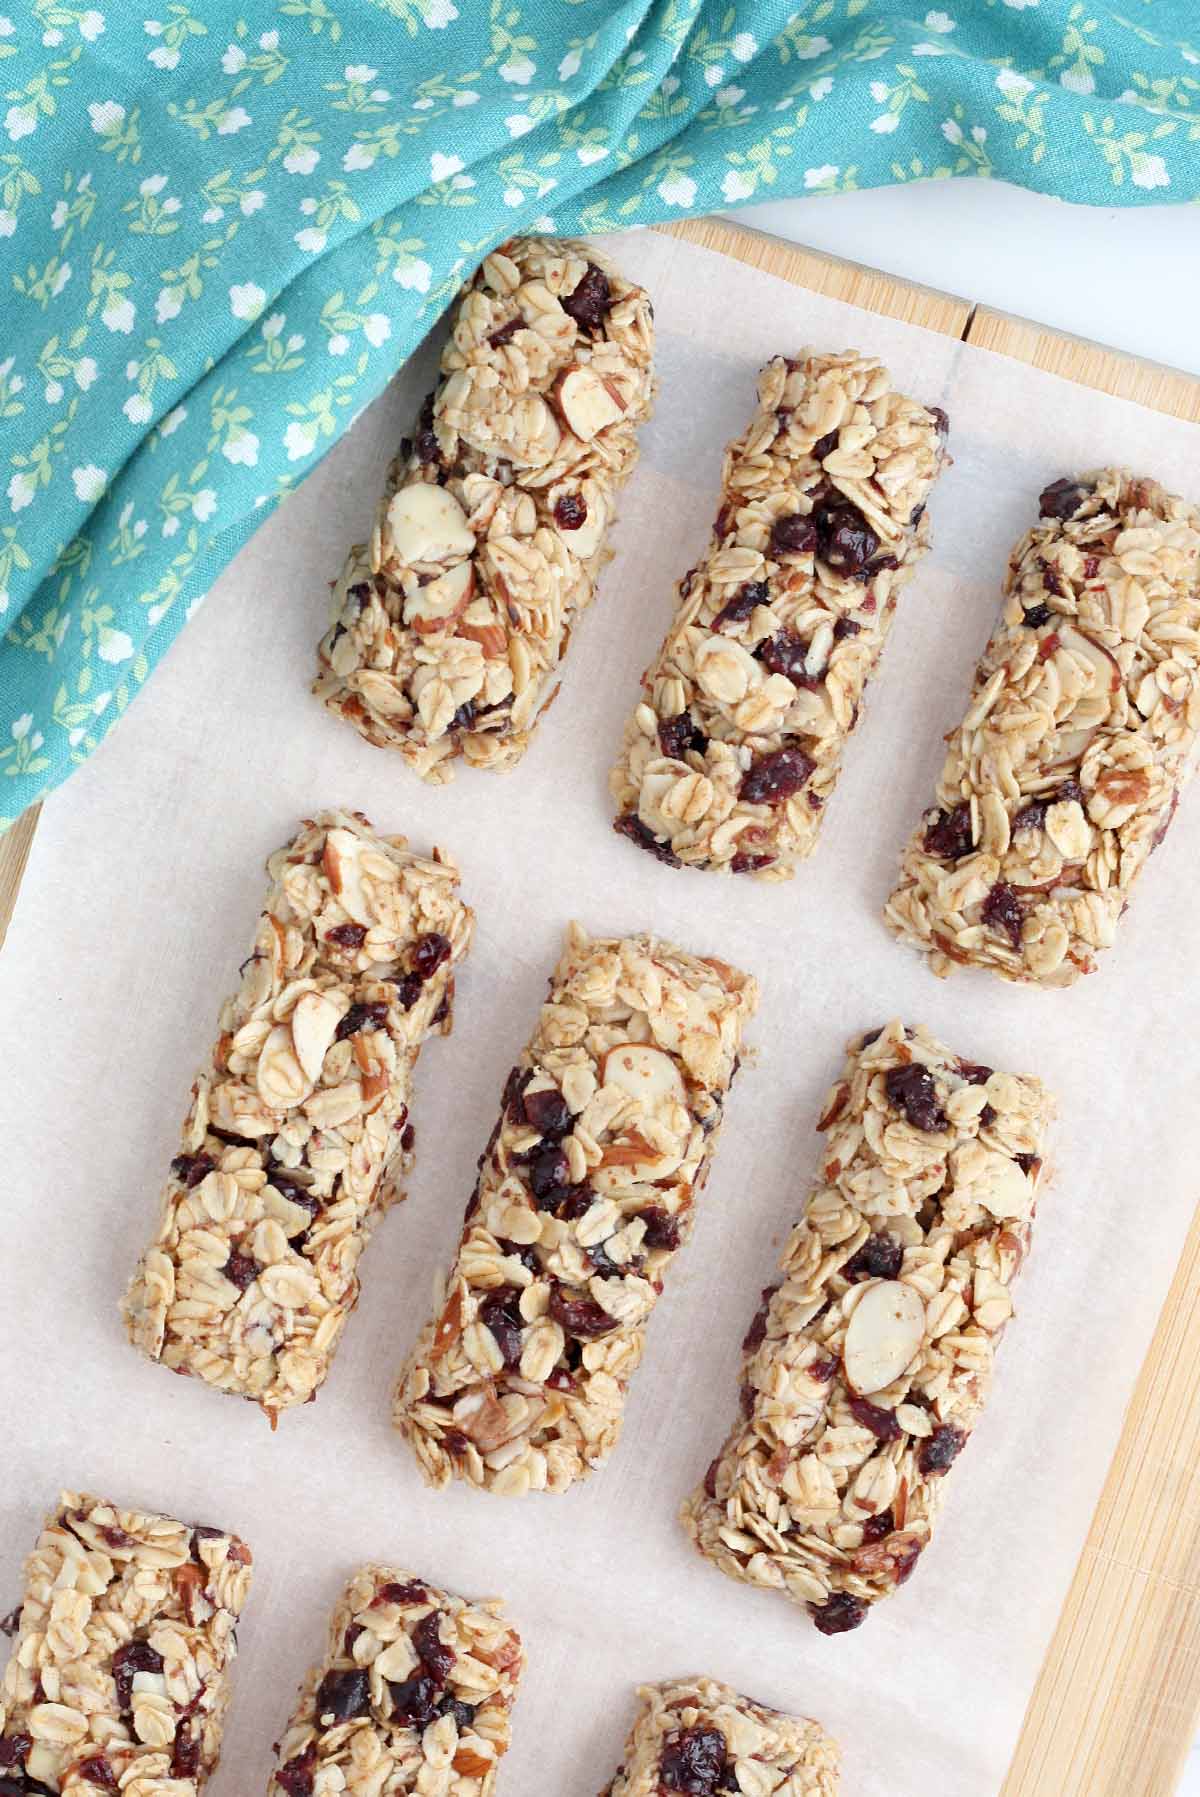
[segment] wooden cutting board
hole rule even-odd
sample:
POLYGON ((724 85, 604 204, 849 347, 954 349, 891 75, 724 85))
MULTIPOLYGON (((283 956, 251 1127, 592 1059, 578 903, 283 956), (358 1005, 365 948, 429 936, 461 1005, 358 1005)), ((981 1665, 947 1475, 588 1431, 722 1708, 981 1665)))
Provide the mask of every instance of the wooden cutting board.
MULTIPOLYGON (((1001 1797, 1171 1797, 1200 1724, 1200 1352, 1200 1214, 1198 1210, 1125 1418, 1122 1432, 1071 1586, 1029 1703, 1001 1797)), ((1158 411, 1200 423, 1200 380, 850 263, 830 258, 716 218, 665 228, 809 290, 954 337, 1158 411)), ((0 947, 13 911, 41 808, 32 807, 0 841, 0 947)))

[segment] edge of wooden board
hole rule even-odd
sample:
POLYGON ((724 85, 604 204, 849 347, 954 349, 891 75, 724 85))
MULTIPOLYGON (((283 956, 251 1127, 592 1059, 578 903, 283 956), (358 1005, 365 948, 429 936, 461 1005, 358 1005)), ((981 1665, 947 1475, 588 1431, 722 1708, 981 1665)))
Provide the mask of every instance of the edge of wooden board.
MULTIPOLYGON (((1001 1797, 1170 1797, 1200 1721, 1200 1356, 1188 1351, 1200 1337, 1200 1217, 1197 1213, 1145 1360, 1075 1575, 1034 1689, 1001 1797)), ((1200 380, 849 262, 821 254, 717 217, 657 227, 825 295, 986 348, 1170 415, 1200 422, 1200 380)), ((0 840, 0 947, 7 930, 41 807, 34 806, 0 840)))

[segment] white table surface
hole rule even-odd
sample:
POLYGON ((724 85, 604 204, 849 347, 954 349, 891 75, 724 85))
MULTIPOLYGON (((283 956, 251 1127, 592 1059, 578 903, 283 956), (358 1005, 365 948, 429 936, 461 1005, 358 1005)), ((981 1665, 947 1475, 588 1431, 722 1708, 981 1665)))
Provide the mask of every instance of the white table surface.
MULTIPOLYGON (((763 204, 729 213, 752 227, 1200 375, 1200 335, 1196 328, 1197 229, 1193 209, 1167 206, 1121 209, 1074 207, 1000 183, 959 180, 763 204)), ((1200 1741, 1191 1754, 1176 1797, 1200 1797, 1200 1741)))

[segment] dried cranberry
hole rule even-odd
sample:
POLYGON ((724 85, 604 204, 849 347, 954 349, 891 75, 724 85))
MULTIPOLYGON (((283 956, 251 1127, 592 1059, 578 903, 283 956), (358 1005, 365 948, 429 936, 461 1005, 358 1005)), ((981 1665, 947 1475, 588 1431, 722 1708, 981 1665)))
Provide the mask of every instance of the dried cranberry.
MULTIPOLYGON (((19 1626, 23 1605, 19 1603, 12 1611, 0 1619, 0 1633, 10 1637, 15 1634, 19 1626)), ((2 1755, 3 1745, 0 1741, 0 1753, 2 1755)), ((4 1764, 3 1758, 0 1756, 0 1765, 4 1764)))
POLYGON ((837 573, 848 576, 861 574, 879 550, 879 539, 855 506, 847 503, 836 506, 823 506, 815 513, 818 536, 818 550, 823 560, 837 573))
POLYGON ((716 1480, 720 1462, 719 1457, 711 1461, 706 1472, 703 1484, 706 1495, 715 1502, 717 1496, 716 1485, 716 1480))
POLYGON ((531 1157, 528 1164, 529 1184, 536 1203, 539 1209, 552 1209, 561 1198, 569 1182, 569 1163, 565 1153, 560 1146, 549 1146, 536 1151, 531 1157))
POLYGON ((559 497, 554 508, 554 519, 560 530, 573 531, 581 527, 587 519, 588 511, 586 502, 579 493, 568 493, 559 497))
POLYGON ((644 1242, 647 1248, 674 1251, 680 1244, 680 1219, 669 1214, 660 1206, 650 1206, 634 1214, 645 1224, 644 1242))
POLYGON ((833 430, 824 435, 814 443, 811 453, 816 460, 821 461, 836 448, 839 440, 839 430, 833 430))
POLYGON ((491 333, 488 338, 489 344, 494 347, 499 347, 509 342, 518 330, 523 327, 525 321, 522 314, 518 314, 491 333))
POLYGON ((807 1369, 809 1378, 818 1383, 828 1383, 832 1380, 838 1369, 838 1361, 833 1356, 824 1355, 810 1363, 807 1369))
POLYGON ((584 1252, 599 1278, 607 1279, 623 1277, 626 1272, 633 1270, 642 1263, 634 1262, 624 1266, 613 1260, 602 1243, 587 1247, 584 1252))
POLYGON ((938 1100, 933 1079, 927 1068, 915 1062, 890 1069, 884 1079, 888 1101, 903 1112, 908 1122, 915 1128, 932 1132, 942 1132, 949 1128, 948 1120, 938 1100))
POLYGON ((773 673, 782 675, 798 686, 813 690, 821 685, 821 679, 806 674, 805 661, 809 646, 799 635, 785 630, 759 644, 754 653, 756 658, 773 673))
POLYGON ((854 1630, 860 1626, 867 1614, 867 1605, 849 1593, 837 1593, 820 1605, 811 1603, 807 1606, 818 1631, 825 1635, 834 1635, 854 1630))
POLYGON ((1054 797, 1054 803, 1076 802, 1082 806, 1086 803, 1085 793, 1081 785, 1076 780, 1068 780, 1059 787, 1054 797))
POLYGON ((1023 623, 1029 628, 1039 628, 1049 622, 1054 613, 1046 603, 1040 603, 1023 611, 1023 623))
POLYGON ((1039 557, 1038 561, 1042 576, 1042 582, 1047 591, 1059 597, 1065 597, 1066 591, 1057 569, 1044 558, 1039 557))
POLYGON ((531 1245, 518 1243, 502 1238, 497 1238, 497 1244, 504 1256, 517 1260, 530 1271, 536 1274, 539 1270, 539 1264, 535 1248, 531 1245))
POLYGON ((572 293, 561 297, 560 304, 581 329, 594 333, 600 329, 613 302, 609 280, 600 268, 589 262, 585 272, 572 293))
POLYGON ((755 1351, 765 1338, 767 1330, 767 1318, 771 1300, 778 1287, 774 1284, 762 1289, 760 1297, 760 1305, 741 1343, 744 1354, 755 1351))
POLYGON ((315 1740, 307 1747, 302 1755, 290 1761, 275 1772, 275 1780, 289 1797, 312 1797, 316 1767, 316 1745, 315 1740))
POLYGON ((356 1623, 351 1623, 346 1629, 343 1636, 343 1654, 347 1657, 353 1658, 354 1647, 365 1631, 363 1625, 356 1623))
POLYGON ((842 1270, 844 1277, 852 1281, 865 1278, 894 1279, 898 1277, 904 1259, 904 1247, 898 1238, 887 1231, 870 1235, 860 1248, 845 1264, 842 1270))
POLYGON ((116 1690, 119 1709, 123 1712, 130 1710, 134 1675, 139 1672, 161 1673, 164 1666, 163 1656, 145 1640, 133 1640, 116 1649, 112 1656, 111 1668, 116 1690))
POLYGON ((818 540, 817 529, 811 517, 798 513, 781 517, 774 522, 771 532, 767 551, 776 558, 788 554, 805 554, 814 550, 818 540))
POLYGON ((409 1605, 427 1601, 429 1594, 428 1589, 418 1581, 410 1581, 406 1583, 389 1582, 382 1587, 373 1601, 374 1604, 391 1603, 402 1605, 409 1605))
POLYGON ((116 1775, 108 1759, 103 1756, 96 1756, 80 1764, 78 1768, 79 1776, 88 1782, 103 1789, 115 1792, 119 1789, 116 1775))
POLYGON ((1091 496, 1094 490, 1063 477, 1050 484, 1042 492, 1039 498, 1039 515, 1065 521, 1074 517, 1084 500, 1091 496))
POLYGON ((335 1040, 341 1041, 367 1028, 374 1030, 382 1029, 386 1026, 388 1007, 385 1002, 374 1002, 369 1004, 356 1003, 352 1005, 338 1025, 335 1034, 335 1040))
POLYGON ((417 457, 422 464, 426 465, 440 462, 440 449, 436 435, 432 429, 425 428, 419 431, 416 437, 414 446, 417 457))
POLYGON ((215 1169, 216 1163, 212 1156, 202 1153, 192 1155, 181 1154, 173 1159, 170 1169, 176 1178, 182 1181, 188 1189, 192 1189, 204 1179, 208 1173, 215 1169))
POLYGON ((1033 1153, 1019 1153, 1012 1157, 1024 1173, 1028 1175, 1036 1168, 1041 1167, 1041 1159, 1033 1153))
POLYGON ((682 759, 687 752, 704 754, 708 745, 708 738, 695 722, 688 710, 659 722, 658 737, 663 753, 671 759, 682 759))
POLYGON ((327 933, 326 940, 337 947, 356 951, 361 948, 366 934, 366 927, 356 923, 344 923, 336 926, 327 933))
POLYGON ((1012 827, 1014 831, 1043 827, 1048 806, 1048 800, 1034 800, 1013 818, 1012 827))
POLYGON ((478 1707, 453 1697, 444 1697, 439 1706, 439 1714, 444 1715, 449 1714, 453 1716, 457 1729, 461 1732, 473 1724, 478 1707))
POLYGON ((668 844, 659 841, 635 813, 624 813, 614 821, 614 831, 624 836, 665 864, 677 868, 681 863, 668 844))
POLYGON ((423 1727, 436 1717, 440 1688, 434 1679, 423 1671, 402 1682, 389 1682, 388 1688, 395 1720, 402 1724, 423 1727))
POLYGON ((813 759, 800 748, 784 747, 758 757, 743 776, 739 790, 740 797, 748 803, 780 804, 802 789, 815 767, 813 759))
POLYGON ((840 641, 848 637, 854 636, 860 633, 862 627, 858 622, 848 616, 841 616, 836 621, 833 628, 834 641, 840 641))
POLYGON ((993 1069, 985 1065, 969 1063, 960 1060, 958 1067, 959 1075, 969 1084, 974 1085, 984 1085, 992 1075, 993 1069))
POLYGON ((851 1393, 847 1400, 849 1410, 857 1422, 868 1430, 879 1440, 885 1442, 898 1439, 902 1432, 894 1412, 870 1403, 867 1399, 851 1393))
POLYGON ((985 924, 1007 935, 1014 949, 1020 947, 1022 932, 1023 911, 1015 890, 1007 882, 999 881, 991 888, 981 905, 981 917, 985 924))
POLYGON ((552 1285, 548 1312, 567 1334, 579 1339, 589 1339, 601 1336, 619 1327, 618 1321, 603 1309, 590 1295, 574 1293, 568 1288, 556 1282, 552 1285))
POLYGON ((895 1525, 893 1511, 889 1508, 869 1518, 863 1526, 863 1543, 874 1543, 883 1539, 893 1531, 895 1525))
POLYGON ((718 631, 727 623, 743 621, 750 616, 757 607, 769 603, 769 589, 766 581, 758 580, 744 583, 716 616, 712 628, 718 631))
POLYGON ((445 936, 437 932, 430 932, 418 937, 412 952, 413 970, 426 982, 433 974, 451 955, 451 944, 445 936))
POLYGON ((660 1792, 686 1793, 688 1797, 714 1797, 719 1790, 727 1762, 727 1739, 719 1729, 697 1725, 667 1737, 662 1750, 658 1774, 660 1792))
POLYGON ((524 1120, 522 1096, 533 1076, 532 1070, 514 1066, 507 1076, 501 1099, 501 1108, 511 1122, 517 1124, 524 1120))
POLYGON ((260 1264, 250 1256, 246 1256, 235 1250, 230 1255, 222 1270, 225 1276, 241 1292, 245 1292, 258 1276, 261 1269, 260 1264))
POLYGON ((997 1112, 990 1103, 985 1103, 980 1112, 978 1120, 981 1128, 988 1128, 996 1120, 997 1112))
POLYGON ((756 872, 775 863, 775 858, 767 853, 758 855, 739 852, 734 855, 730 865, 730 870, 733 874, 752 873, 756 872))
POLYGON ((402 1131, 400 1139, 402 1151, 411 1152, 415 1142, 415 1126, 409 1122, 402 1131))
MULTIPOLYGON (((171 1776, 175 1778, 194 1778, 200 1770, 202 1745, 199 1733, 193 1731, 192 1724, 185 1719, 180 1721, 175 1734, 170 1765, 171 1776)), ((113 1789, 118 1789, 114 1778, 113 1789)))
POLYGON ((585 1184, 570 1186, 555 1207, 557 1215, 567 1221, 577 1220, 588 1212, 594 1200, 594 1194, 591 1188, 585 1184))
POLYGON ((960 1453, 967 1439, 965 1433, 955 1425, 947 1424, 938 1427, 922 1443, 919 1455, 919 1468, 922 1474, 928 1476, 946 1471, 960 1453))
POLYGON ((561 1137, 570 1131, 573 1121, 571 1110, 561 1092, 554 1088, 547 1088, 525 1095, 523 1102, 525 1120, 544 1136, 561 1137))
POLYGON ((331 1671, 324 1676, 316 1692, 315 1708, 317 1719, 323 1721, 326 1716, 332 1716, 334 1724, 339 1724, 369 1713, 370 1705, 369 1673, 365 1668, 342 1671, 331 1671))
POLYGON ((963 802, 948 811, 938 810, 932 817, 928 814, 923 840, 924 852, 949 859, 958 859, 972 851, 973 843, 969 803, 963 802))
POLYGON ((397 993, 397 1002, 403 1010, 408 1011, 419 1001, 424 984, 422 977, 415 973, 407 973, 394 979, 397 993))
POLYGON ((480 1307, 479 1318, 494 1336, 505 1366, 510 1368, 519 1364, 522 1348, 522 1332, 524 1322, 519 1309, 520 1289, 510 1286, 505 1286, 490 1294, 480 1307))
POLYGON ((476 715, 476 707, 473 700, 468 699, 453 713, 449 728, 453 730, 469 730, 474 723, 476 715))
POLYGON ((421 1619, 412 1630, 412 1641, 423 1669, 440 1687, 444 1686, 456 1659, 455 1650, 441 1641, 439 1630, 441 1611, 434 1610, 421 1619))
POLYGON ((32 1737, 27 1734, 20 1733, 0 1738, 0 1768, 19 1767, 24 1761, 32 1747, 32 1737))

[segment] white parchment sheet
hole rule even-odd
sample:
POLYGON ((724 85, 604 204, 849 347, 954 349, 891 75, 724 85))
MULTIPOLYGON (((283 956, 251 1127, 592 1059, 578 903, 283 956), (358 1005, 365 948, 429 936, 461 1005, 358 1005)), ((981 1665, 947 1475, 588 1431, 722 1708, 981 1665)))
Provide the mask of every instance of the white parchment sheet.
POLYGON ((568 655, 563 692, 520 769, 431 789, 319 708, 308 692, 331 579, 349 542, 367 528, 387 460, 431 380, 430 344, 230 567, 117 733, 45 808, 0 969, 4 1300, 0 1308, 0 1612, 17 1598, 20 1562, 61 1483, 240 1530, 257 1558, 225 1755, 212 1797, 254 1797, 340 1583, 361 1559, 391 1560, 469 1594, 500 1593, 525 1633, 530 1663, 499 1787, 511 1797, 593 1797, 616 1766, 638 1681, 704 1670, 776 1706, 815 1714, 844 1742, 846 1797, 991 1797, 998 1790, 1194 1205, 1198 1071, 1188 1017, 1199 995, 1193 870, 1200 854, 1200 792, 1186 803, 1101 971, 1072 992, 1038 994, 971 973, 941 984, 878 921, 903 840, 925 803, 996 607, 1004 559, 1050 479, 1115 458, 1200 497, 1200 430, 919 329, 873 316, 661 234, 632 234, 606 246, 656 303, 662 395, 615 533, 616 557, 568 655), (826 1640, 782 1599, 728 1582, 692 1554, 674 1514, 720 1444, 734 1406, 739 1342, 812 1175, 817 1111, 847 1038, 896 1014, 927 1023, 969 1059, 1040 1074, 1061 1099, 1049 1186, 990 1408, 952 1477, 944 1523, 908 1587, 852 1635, 826 1640), (253 935, 267 856, 316 807, 360 808, 381 828, 456 852, 480 927, 459 981, 454 1036, 427 1045, 416 1073, 416 1173, 365 1259, 363 1298, 320 1399, 269 1429, 257 1410, 145 1363, 124 1342, 115 1304, 149 1231, 192 1081, 253 935), (511 1501, 459 1489, 430 1494, 388 1419, 390 1383, 427 1312, 432 1276, 450 1255, 506 1072, 527 1035, 570 916, 601 932, 648 928, 751 969, 764 986, 755 1065, 738 1082, 693 1241, 670 1273, 615 1458, 570 1495, 511 1501), (955 465, 933 494, 934 549, 907 593, 816 855, 789 885, 767 886, 666 869, 611 833, 606 779, 638 680, 672 613, 672 585, 707 541, 723 444, 747 419, 760 363, 806 344, 878 352, 906 390, 949 411, 955 465))

